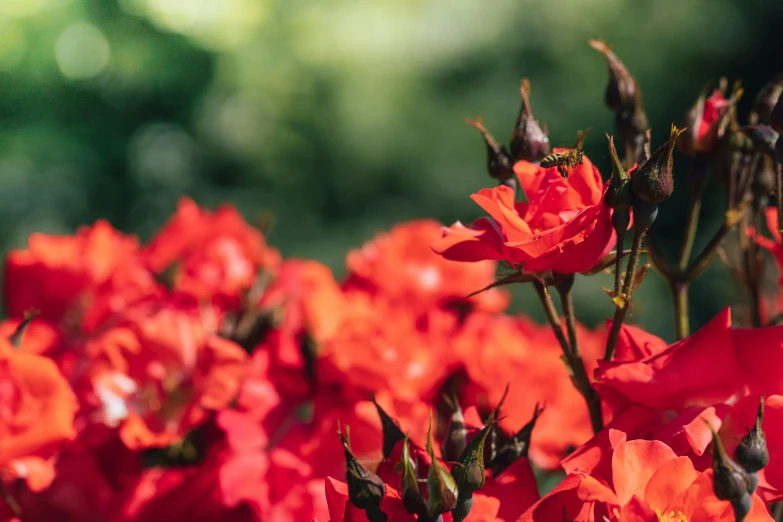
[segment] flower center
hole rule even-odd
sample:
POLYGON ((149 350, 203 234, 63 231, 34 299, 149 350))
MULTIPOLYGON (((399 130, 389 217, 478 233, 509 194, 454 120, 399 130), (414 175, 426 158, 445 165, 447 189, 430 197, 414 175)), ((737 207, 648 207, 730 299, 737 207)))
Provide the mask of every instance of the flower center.
POLYGON ((675 511, 670 511, 663 513, 656 509, 656 513, 658 517, 658 522, 688 522, 688 520, 685 516, 681 511, 673 512, 675 511))

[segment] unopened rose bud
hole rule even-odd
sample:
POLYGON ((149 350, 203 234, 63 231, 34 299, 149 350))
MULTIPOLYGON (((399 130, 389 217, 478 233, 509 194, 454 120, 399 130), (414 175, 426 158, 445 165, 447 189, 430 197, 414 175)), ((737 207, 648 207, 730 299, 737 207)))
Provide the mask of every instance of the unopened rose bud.
POLYGON ((609 81, 606 93, 606 102, 608 107, 615 112, 615 126, 617 133, 625 148, 626 161, 629 167, 634 163, 645 159, 645 134, 649 126, 649 122, 644 109, 640 88, 636 80, 630 73, 625 65, 611 50, 604 42, 597 40, 589 40, 589 44, 606 58, 609 69, 609 81))
POLYGON ((509 442, 500 447, 495 457, 490 464, 492 470, 493 476, 497 476, 518 459, 527 457, 533 430, 538 419, 545 409, 545 407, 537 403, 531 420, 526 424, 513 436, 509 442))
POLYGON ((783 133, 783 94, 778 99, 770 115, 769 122, 770 126, 778 133, 783 133))
POLYGON ((458 459, 467 446, 468 435, 463 412, 455 394, 452 398, 444 397, 452 412, 442 447, 442 454, 444 459, 448 461, 454 461, 458 459))
POLYGON ((673 173, 673 161, 672 157, 674 146, 678 136, 686 130, 672 125, 668 142, 657 149, 646 162, 635 171, 632 177, 632 186, 635 196, 641 200, 650 203, 660 203, 669 197, 672 193, 674 188, 673 173))
POLYGON ((465 122, 474 127, 480 131, 484 140, 487 150, 487 169, 490 176, 502 183, 508 180, 516 180, 513 168, 513 161, 510 155, 504 146, 499 145, 498 143, 485 127, 480 117, 475 120, 466 119, 465 122))
POLYGON ((750 478, 745 470, 728 456, 719 437, 712 427, 708 424, 713 435, 713 488, 716 496, 721 500, 729 501, 734 509, 737 521, 742 521, 750 510, 752 486, 750 478))
POLYGON ((643 231, 648 229, 653 223, 657 217, 659 210, 657 204, 648 202, 641 200, 637 200, 634 204, 633 208, 634 224, 634 228, 643 231))
POLYGON ((427 511, 427 507, 420 490, 416 464, 412 458, 410 452, 410 444, 407 435, 403 441, 402 456, 401 465, 402 469, 401 490, 403 505, 408 512, 419 516, 419 518, 428 517, 427 511))
POLYGON ((778 133, 773 130, 769 125, 751 125, 749 126, 740 127, 739 131, 750 139, 756 151, 767 155, 770 157, 774 157, 775 145, 778 139, 778 133))
POLYGON ((717 147, 729 124, 728 116, 732 108, 741 97, 743 92, 739 85, 735 84, 732 94, 729 98, 725 97, 727 83, 724 77, 721 81, 720 88, 713 91, 712 95, 708 98, 706 89, 702 91, 699 97, 689 112, 686 119, 687 132, 679 144, 680 150, 687 155, 698 156, 711 156, 716 153, 717 147))
POLYGON ((755 424, 742 439, 736 449, 734 455, 737 462, 749 473, 757 472, 766 467, 769 462, 769 452, 767 448, 767 442, 765 434, 762 428, 764 413, 764 397, 761 397, 755 424))
POLYGON ((350 448, 349 431, 346 426, 346 434, 339 433, 343 445, 346 463, 346 480, 348 487, 349 499, 353 505, 367 512, 368 519, 372 522, 380 522, 389 518, 380 510, 380 503, 385 494, 385 484, 378 476, 365 468, 354 456, 350 448))
POLYGON ((483 487, 485 482, 484 447, 486 439, 495 423, 493 412, 484 428, 474 437, 464 450, 452 469, 452 475, 458 488, 457 506, 452 510, 452 515, 455 522, 462 522, 471 511, 473 503, 473 493, 483 487))
POLYGON ((627 229, 628 224, 625 220, 631 220, 627 210, 633 205, 634 197, 631 188, 630 177, 624 168, 618 156, 615 146, 613 137, 607 134, 607 138, 609 142, 609 149, 612 162, 612 174, 610 180, 610 187, 606 195, 607 201, 607 205, 615 210, 613 214, 613 225, 614 223, 614 216, 617 216, 617 223, 615 228, 624 226, 623 231, 627 229))
POLYGON ((386 413, 378 403, 374 397, 372 397, 372 401, 380 418, 382 427, 383 445, 383 454, 384 458, 388 458, 392 454, 393 450, 397 443, 406 438, 400 427, 398 422, 386 413))
POLYGON ((770 157, 764 156, 761 164, 755 173, 751 184, 751 188, 757 210, 761 210, 767 206, 769 196, 774 193, 776 185, 776 178, 775 163, 770 157))
POLYGON ((522 105, 517 119, 510 143, 511 154, 514 162, 522 160, 533 162, 538 161, 550 153, 550 143, 546 132, 534 118, 530 103, 530 82, 526 79, 522 79, 521 86, 522 105))
POLYGON ((770 119, 772 112, 783 92, 783 71, 762 88, 757 95, 753 109, 757 116, 759 121, 766 124, 770 124, 770 119))
POLYGON ((428 494, 427 510, 430 517, 436 517, 441 514, 449 512, 457 506, 458 490, 455 480, 444 466, 438 462, 437 458, 434 451, 434 445, 432 431, 432 414, 430 414, 430 423, 427 436, 427 452, 431 460, 427 478, 428 494))
POLYGON ((602 54, 606 58, 609 70, 609 82, 607 86, 605 98, 607 106, 614 111, 619 111, 624 109, 634 103, 639 93, 638 85, 634 77, 630 73, 622 61, 613 53, 608 45, 604 42, 599 40, 592 39, 588 41, 589 45, 602 54))

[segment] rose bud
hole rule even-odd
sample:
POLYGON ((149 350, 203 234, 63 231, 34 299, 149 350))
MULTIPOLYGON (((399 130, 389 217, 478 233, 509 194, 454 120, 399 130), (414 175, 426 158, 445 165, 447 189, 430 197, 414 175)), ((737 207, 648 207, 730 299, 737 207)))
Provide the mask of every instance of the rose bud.
POLYGON ((498 181, 502 184, 511 183, 515 183, 516 179, 513 169, 513 162, 511 157, 505 147, 498 144, 497 142, 484 126, 480 117, 475 120, 465 119, 466 123, 478 129, 481 133, 487 148, 487 169, 490 176, 498 181))
POLYGON ((774 157, 775 144, 776 144, 778 137, 778 133, 773 130, 769 125, 750 125, 739 128, 739 131, 750 139, 756 151, 767 155, 770 157, 774 157))
POLYGON ((405 439, 405 436, 400 428, 399 423, 385 412, 377 402, 374 395, 371 400, 375 407, 381 421, 383 438, 383 457, 388 458, 392 453, 394 448, 399 441, 405 439))
POLYGON ((444 460, 451 461, 457 460, 467 446, 468 434, 463 413, 455 394, 452 398, 444 397, 445 401, 452 411, 450 422, 447 428, 445 437, 442 447, 442 453, 444 460))
POLYGON ((526 458, 528 454, 532 432, 538 419, 546 407, 537 403, 531 420, 526 424, 512 437, 510 441, 500 447, 496 456, 490 464, 494 477, 498 476, 515 461, 520 458, 526 458))
POLYGON ((430 414, 430 424, 427 437, 427 452, 431 460, 427 478, 428 492, 428 497, 427 510, 430 517, 436 517, 441 514, 452 510, 457 506, 458 491, 456 483, 454 479, 449 472, 443 465, 439 463, 435 455, 432 431, 432 414, 430 414))
POLYGON ((769 124, 772 112, 783 92, 783 71, 761 89, 757 95, 753 109, 757 116, 759 121, 763 123, 769 124))
POLYGON ((732 106, 736 104, 743 92, 736 84, 730 98, 725 98, 726 82, 725 77, 721 82, 719 89, 715 89, 710 97, 706 97, 706 89, 702 91, 699 97, 687 115, 686 122, 688 131, 679 144, 680 150, 687 155, 698 156, 711 156, 716 152, 718 144, 725 132, 729 122, 728 115, 732 106))
POLYGON ((678 136, 687 129, 679 129, 672 124, 669 141, 657 149, 648 160, 635 171, 632 177, 632 186, 635 196, 642 201, 649 203, 660 203, 669 197, 674 190, 672 153, 678 136))
POLYGON ((542 128, 533 116, 529 98, 531 88, 528 79, 521 79, 521 87, 522 105, 516 122, 510 143, 511 154, 514 162, 524 160, 532 162, 540 160, 550 154, 550 145, 546 130, 542 128))
POLYGON ((778 133, 783 133, 783 94, 778 99, 770 115, 769 122, 770 126, 778 133))
POLYGON ((598 40, 592 39, 588 41, 589 45, 602 54, 606 58, 609 70, 609 81, 606 92, 605 98, 607 106, 614 111, 620 111, 632 105, 640 95, 637 83, 635 79, 630 73, 622 61, 612 52, 610 47, 605 42, 598 40))
POLYGON ((766 437, 762 429, 762 425, 764 414, 764 397, 761 397, 755 424, 741 440, 735 451, 734 456, 737 462, 749 473, 757 472, 767 466, 770 457, 767 445, 766 437))
POLYGON ((346 426, 346 434, 339 433, 343 445, 346 462, 346 482, 348 486, 349 499, 353 505, 366 511, 368 518, 371 522, 379 522, 384 521, 388 518, 380 509, 380 504, 385 492, 385 484, 378 476, 365 468, 356 458, 351 451, 349 438, 350 432, 346 426))
POLYGON ((625 148, 626 161, 628 165, 644 160, 645 156, 645 136, 649 123, 643 105, 640 89, 637 82, 620 59, 613 53, 608 45, 598 40, 589 40, 589 45, 603 54, 607 61, 609 69, 609 81, 606 92, 606 102, 608 107, 615 112, 615 126, 617 133, 625 148))
POLYGON ((712 468, 714 473, 713 480, 713 488, 716 496, 721 500, 729 501, 733 507, 737 521, 741 522, 750 510, 752 487, 751 479, 744 469, 728 456, 719 437, 710 424, 708 423, 713 436, 713 461, 712 468))
POLYGON ((495 422, 493 412, 484 428, 474 437, 465 449, 452 469, 452 475, 458 487, 458 494, 457 505, 452 511, 452 515, 455 522, 462 522, 470 512, 473 504, 473 493, 483 487, 485 482, 484 451, 485 441, 495 422))
POLYGON ((403 440, 401 467, 402 468, 401 491, 403 505, 407 511, 420 517, 427 517, 427 507, 421 494, 415 463, 410 454, 409 442, 407 436, 403 440))

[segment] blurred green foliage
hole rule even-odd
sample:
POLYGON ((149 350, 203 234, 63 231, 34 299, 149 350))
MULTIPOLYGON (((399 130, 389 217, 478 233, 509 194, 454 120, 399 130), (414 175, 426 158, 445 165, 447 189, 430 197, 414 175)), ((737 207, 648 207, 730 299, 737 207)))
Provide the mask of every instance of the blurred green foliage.
MULTIPOLYGON (((317 258, 340 272, 345 251, 400 220, 430 216, 448 224, 458 219, 466 223, 480 214, 467 195, 489 183, 484 171, 484 148, 476 131, 461 122, 479 113, 498 138, 509 136, 519 105, 519 78, 530 78, 535 115, 548 124, 553 144, 571 144, 577 128, 593 127, 584 148, 608 176, 609 166, 604 132, 612 132, 612 116, 602 103, 607 74, 604 59, 586 45, 589 37, 607 40, 640 81, 656 144, 664 139, 672 120, 680 120, 704 84, 721 76, 742 80, 748 94, 740 107, 744 112, 758 88, 783 67, 780 43, 783 3, 754 0, 295 0, 3 0, 0 4, 0 178, 0 243, 4 249, 21 246, 32 231, 71 232, 78 226, 105 216, 118 228, 148 237, 174 208, 177 198, 186 193, 207 206, 232 201, 251 219, 262 209, 274 211, 278 221, 270 240, 287 255, 317 258)), ((702 324, 734 299, 728 272, 716 265, 695 285, 691 310, 694 327, 702 324)), ((658 277, 649 277, 638 294, 634 320, 669 339, 673 335, 666 287, 658 277)), ((672 253, 682 232, 684 192, 665 203, 652 233, 672 253)), ((578 282, 577 311, 591 325, 608 316, 612 307, 595 280, 578 282)), ((718 226, 724 203, 719 188, 710 184, 698 248, 718 226)), ((531 294, 521 289, 514 306, 541 318, 531 294)))

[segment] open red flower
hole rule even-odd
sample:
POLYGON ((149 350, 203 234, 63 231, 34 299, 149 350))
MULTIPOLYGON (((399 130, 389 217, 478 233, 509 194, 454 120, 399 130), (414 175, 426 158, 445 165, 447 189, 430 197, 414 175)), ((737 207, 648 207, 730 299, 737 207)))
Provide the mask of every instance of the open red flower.
POLYGON ((459 261, 503 260, 530 273, 551 270, 558 273, 574 273, 586 271, 594 267, 614 246, 616 239, 611 223, 611 210, 604 201, 605 186, 596 167, 585 156, 583 164, 576 166, 566 181, 554 167, 546 169, 526 161, 519 161, 513 166, 521 187, 530 203, 516 202, 514 190, 507 186, 484 189, 470 197, 491 216, 477 220, 469 229, 458 222, 444 230, 443 237, 433 244, 433 249, 448 259, 459 261))
POLYGON ((83 304, 95 287, 108 279, 119 265, 135 255, 138 249, 137 239, 123 235, 117 231, 106 221, 101 220, 89 227, 81 227, 74 236, 61 236, 34 234, 28 239, 28 249, 11 251, 7 258, 4 281, 4 296, 7 313, 13 317, 20 317, 30 309, 39 310, 42 318, 54 322, 60 322, 70 310, 83 304))
MULTIPOLYGON (((546 522, 563 519, 595 522, 607 519, 613 522, 649 522, 656 521, 679 522, 734 522, 734 514, 729 502, 719 500, 714 494, 711 470, 698 473, 688 457, 678 457, 671 448, 659 441, 634 440, 627 441, 624 433, 613 429, 607 440, 611 454, 611 466, 589 474, 582 472, 571 473, 551 492, 532 507, 520 518, 519 522, 546 522)), ((746 522, 772 521, 760 497, 753 495, 753 508, 746 518, 746 522)))
MULTIPOLYGON (((348 252, 346 263, 349 273, 345 288, 364 288, 371 292, 380 293, 404 306, 426 307, 436 305, 447 305, 493 283, 495 279, 496 264, 489 260, 472 263, 460 263, 446 259, 434 253, 428 245, 440 238, 442 226, 434 220, 417 220, 397 225, 387 233, 381 233, 358 249, 348 252)), ((471 298, 470 303, 483 310, 499 312, 508 306, 508 295, 500 289, 490 289, 471 298)))
POLYGON ((222 206, 214 212, 205 211, 190 199, 182 198, 179 203, 176 213, 142 251, 142 257, 153 272, 160 273, 174 265, 173 287, 201 299, 217 297, 237 298, 242 291, 251 288, 260 269, 274 270, 280 262, 279 253, 266 245, 263 234, 246 223, 237 210, 229 206, 222 206))
POLYGON ((74 419, 78 406, 76 398, 68 383, 52 360, 32 353, 17 351, 4 338, 0 343, 0 467, 12 470, 16 475, 28 479, 33 487, 45 485, 53 478, 51 464, 44 461, 55 454, 63 444, 75 436, 74 419))

